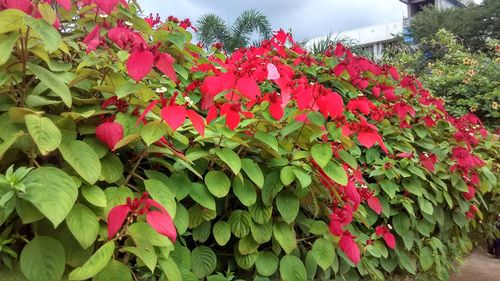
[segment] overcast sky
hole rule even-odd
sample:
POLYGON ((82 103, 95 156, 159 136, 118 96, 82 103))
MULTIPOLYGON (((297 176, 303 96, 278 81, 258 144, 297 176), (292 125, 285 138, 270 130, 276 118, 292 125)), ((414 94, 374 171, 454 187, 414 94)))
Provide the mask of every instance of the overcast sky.
POLYGON ((138 0, 142 8, 148 13, 158 13, 164 18, 172 14, 181 19, 189 17, 194 24, 202 14, 213 13, 219 15, 231 24, 242 11, 249 9, 256 9, 268 17, 274 30, 281 28, 286 30, 291 29, 295 38, 299 40, 312 38, 318 36, 326 35, 331 32, 337 32, 364 26, 391 22, 403 19, 406 14, 406 6, 398 0, 138 0))

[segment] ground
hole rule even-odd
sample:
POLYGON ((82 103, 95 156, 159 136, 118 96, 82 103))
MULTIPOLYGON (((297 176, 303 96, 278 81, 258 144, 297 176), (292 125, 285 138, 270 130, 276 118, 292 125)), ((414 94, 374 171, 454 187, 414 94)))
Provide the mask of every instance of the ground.
POLYGON ((487 255, 485 251, 477 249, 467 257, 465 259, 462 265, 460 265, 455 273, 451 276, 450 281, 500 281, 500 259, 496 259, 491 256, 487 255))

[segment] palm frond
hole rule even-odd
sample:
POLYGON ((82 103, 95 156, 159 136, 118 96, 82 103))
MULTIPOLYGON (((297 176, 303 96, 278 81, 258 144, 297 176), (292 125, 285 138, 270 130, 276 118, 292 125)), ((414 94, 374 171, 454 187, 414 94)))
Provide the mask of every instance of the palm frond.
POLYGON ((198 31, 196 34, 197 39, 207 47, 214 43, 221 42, 225 44, 230 40, 230 30, 223 19, 219 16, 214 14, 206 14, 201 17, 197 22, 197 27, 198 31))
POLYGON ((252 32, 256 32, 260 35, 260 39, 265 39, 269 38, 272 34, 271 26, 266 16, 260 12, 252 9, 243 12, 235 21, 231 28, 232 37, 232 41, 231 46, 233 49, 249 45, 251 39, 250 36, 252 32))

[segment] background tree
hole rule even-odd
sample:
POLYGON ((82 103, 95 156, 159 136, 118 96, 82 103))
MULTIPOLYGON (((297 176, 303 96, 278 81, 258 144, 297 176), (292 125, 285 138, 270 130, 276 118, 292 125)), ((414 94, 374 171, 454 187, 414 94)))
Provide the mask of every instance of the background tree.
POLYGON ((433 7, 428 7, 414 17, 410 24, 410 33, 417 43, 420 43, 424 38, 428 38, 437 33, 439 29, 443 28, 449 31, 461 39, 465 47, 474 51, 490 52, 485 41, 489 38, 500 39, 500 21, 498 20, 500 16, 500 1, 496 0, 484 0, 482 4, 478 5, 472 5, 464 8, 441 10, 434 9, 433 7))
POLYGON ((251 44, 252 36, 254 32, 258 33, 260 39, 268 39, 272 34, 271 26, 266 16, 260 12, 252 9, 245 11, 240 15, 236 19, 232 25, 228 25, 220 16, 213 14, 207 14, 202 16, 197 23, 198 32, 196 36, 200 42, 201 42, 207 47, 215 43, 222 43, 225 51, 231 52, 238 48, 246 47, 251 44))

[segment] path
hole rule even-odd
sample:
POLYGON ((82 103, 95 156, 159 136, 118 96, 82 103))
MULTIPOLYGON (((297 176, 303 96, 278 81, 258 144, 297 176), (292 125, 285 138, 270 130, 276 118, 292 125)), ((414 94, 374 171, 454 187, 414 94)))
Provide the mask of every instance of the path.
POLYGON ((488 255, 484 252, 476 249, 471 255, 465 258, 464 262, 458 269, 456 273, 451 276, 450 281, 500 281, 500 259, 496 259, 488 255))

